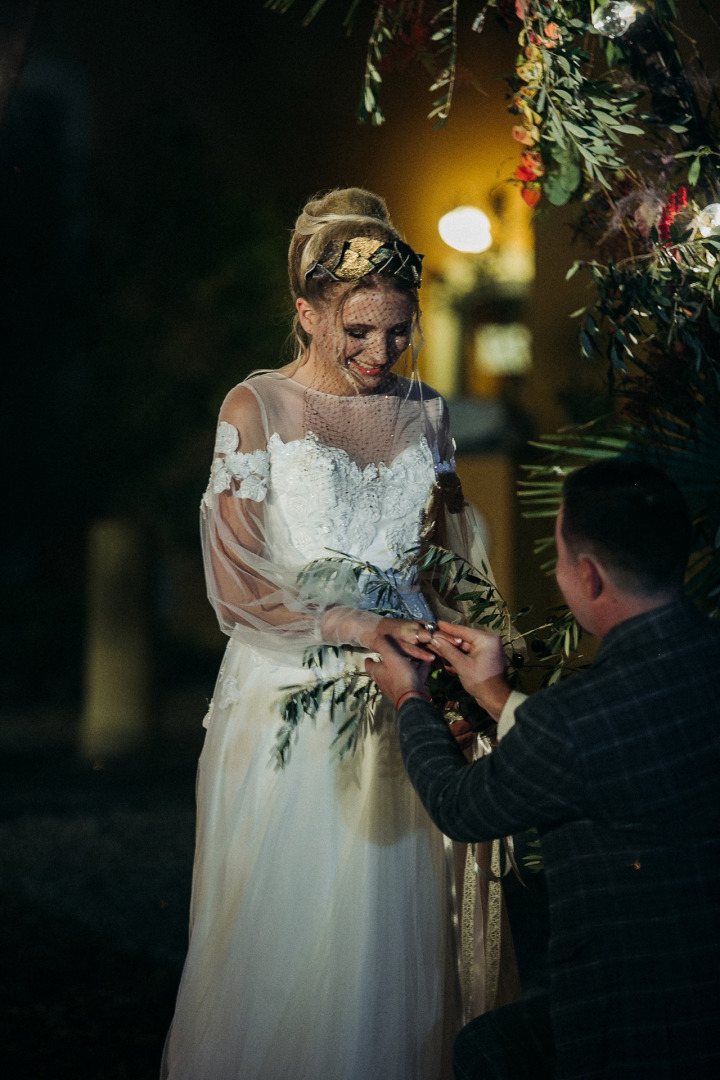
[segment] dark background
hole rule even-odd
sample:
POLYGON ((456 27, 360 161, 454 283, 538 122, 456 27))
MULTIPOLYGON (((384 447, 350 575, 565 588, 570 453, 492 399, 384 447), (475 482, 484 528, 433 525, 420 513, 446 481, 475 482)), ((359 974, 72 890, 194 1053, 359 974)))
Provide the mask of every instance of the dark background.
MULTIPOLYGON (((193 788, 201 719, 224 642, 202 595, 196 509, 205 484, 217 410, 225 391, 255 367, 277 366, 290 326, 284 260, 293 219, 310 192, 342 184, 378 186, 392 173, 396 188, 413 174, 413 155, 400 133, 406 116, 423 139, 440 138, 423 119, 428 107, 425 76, 408 70, 390 78, 384 129, 359 128, 355 121, 368 29, 362 20, 350 39, 339 24, 346 5, 332 1, 309 30, 299 25, 305 4, 283 17, 264 9, 260 0, 110 0, 67 0, 43 6, 23 76, 0 128, 0 349, 4 382, 1 434, 5 512, 0 530, 0 587, 2 598, 0 693, 0 1067, 7 1078, 155 1078, 185 949, 193 836, 193 788), (153 715, 142 751, 106 760, 86 760, 76 752, 82 693, 88 529, 106 516, 131 519, 146 538, 153 655, 153 715)), ((514 43, 491 26, 471 47, 514 55, 514 43)))
MULTIPOLYGON (((128 514, 142 522, 159 553, 154 569, 157 604, 172 622, 172 580, 164 561, 195 546, 198 497, 205 483, 215 416, 224 392, 254 367, 276 365, 290 322, 284 264, 289 228, 307 193, 357 178, 341 147, 351 143, 358 158, 358 129, 353 118, 364 54, 362 36, 346 40, 336 12, 303 31, 296 16, 282 18, 257 2, 158 0, 150 4, 50 3, 41 14, 27 66, 0 132, 0 320, 5 380, 2 460, 14 505, 5 517, 0 562, 4 593, 2 697, 13 704, 77 704, 81 690, 83 563, 88 522, 107 515, 128 514)), ((182 658, 185 671, 198 634, 182 658)))

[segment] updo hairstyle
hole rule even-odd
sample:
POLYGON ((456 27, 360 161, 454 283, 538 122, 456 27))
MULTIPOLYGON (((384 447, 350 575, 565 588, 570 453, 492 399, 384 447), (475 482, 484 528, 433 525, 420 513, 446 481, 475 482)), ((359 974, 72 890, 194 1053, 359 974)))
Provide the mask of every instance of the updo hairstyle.
MULTIPOLYGON (((387 206, 382 198, 362 188, 333 189, 324 195, 320 194, 308 201, 296 221, 288 253, 289 279, 293 302, 302 297, 314 306, 337 304, 337 315, 341 315, 346 297, 355 289, 375 287, 379 276, 400 290, 407 291, 413 298, 417 312, 417 290, 407 283, 391 275, 370 274, 356 282, 336 282, 324 277, 314 276, 306 280, 305 275, 312 264, 318 260, 329 243, 363 237, 385 241, 403 240, 391 223, 387 206)), ((297 358, 304 353, 309 343, 309 337, 303 329, 296 313, 293 324, 297 358)))

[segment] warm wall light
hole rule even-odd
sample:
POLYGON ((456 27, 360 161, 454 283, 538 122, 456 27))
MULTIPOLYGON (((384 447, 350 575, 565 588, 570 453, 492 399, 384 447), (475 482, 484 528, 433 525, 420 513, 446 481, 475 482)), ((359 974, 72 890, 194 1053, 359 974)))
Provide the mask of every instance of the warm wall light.
POLYGON ((624 34, 636 18, 638 12, 632 3, 612 1, 595 8, 592 17, 592 24, 599 34, 611 38, 615 38, 624 34))
POLYGON ((711 203, 700 212, 695 219, 694 223, 701 236, 706 237, 720 233, 720 204, 716 203, 711 203))
POLYGON ((490 222, 486 214, 478 208, 466 205, 458 207, 443 216, 438 223, 438 229, 441 237, 446 244, 458 251, 469 253, 479 253, 488 249, 492 242, 490 222))

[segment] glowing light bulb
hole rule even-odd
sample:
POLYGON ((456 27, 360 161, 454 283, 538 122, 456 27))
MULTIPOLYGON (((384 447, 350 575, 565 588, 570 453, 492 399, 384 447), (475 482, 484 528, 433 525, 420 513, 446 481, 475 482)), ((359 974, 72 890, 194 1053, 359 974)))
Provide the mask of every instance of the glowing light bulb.
POLYGON ((599 34, 611 38, 615 38, 624 34, 636 18, 637 12, 632 3, 612 1, 601 7, 596 8, 592 16, 592 24, 599 34))
POLYGON ((711 203, 700 212, 695 219, 694 224, 700 234, 704 237, 720 233, 720 203, 711 203))
POLYGON ((446 244, 458 251, 469 253, 479 253, 488 249, 492 243, 490 222, 486 214, 478 208, 466 205, 458 207, 443 216, 438 223, 438 229, 441 237, 446 244))

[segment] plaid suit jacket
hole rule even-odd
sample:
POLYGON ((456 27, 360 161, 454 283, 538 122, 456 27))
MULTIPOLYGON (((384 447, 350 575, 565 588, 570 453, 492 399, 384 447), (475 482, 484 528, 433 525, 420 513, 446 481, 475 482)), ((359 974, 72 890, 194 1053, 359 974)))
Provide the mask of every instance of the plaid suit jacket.
POLYGON ((407 772, 434 822, 450 837, 464 841, 488 839, 539 826, 550 904, 550 995, 558 1078, 653 1078, 720 1075, 720 627, 683 601, 628 620, 608 633, 588 671, 533 695, 516 710, 516 723, 491 756, 467 765, 437 710, 420 699, 409 699, 400 710, 400 739, 407 772))

